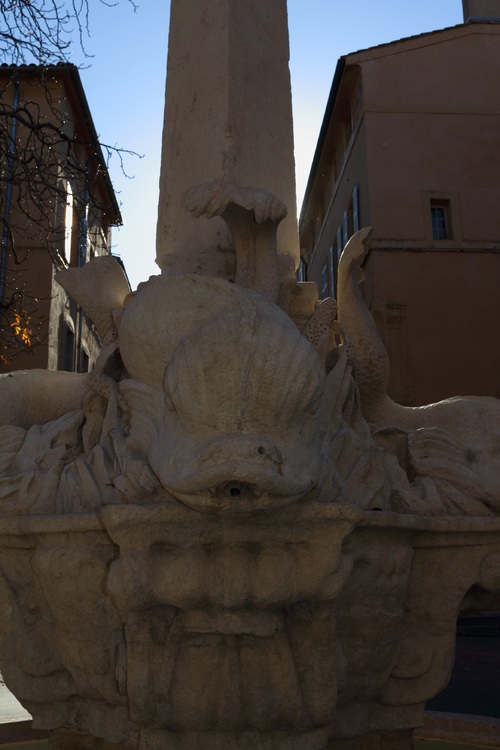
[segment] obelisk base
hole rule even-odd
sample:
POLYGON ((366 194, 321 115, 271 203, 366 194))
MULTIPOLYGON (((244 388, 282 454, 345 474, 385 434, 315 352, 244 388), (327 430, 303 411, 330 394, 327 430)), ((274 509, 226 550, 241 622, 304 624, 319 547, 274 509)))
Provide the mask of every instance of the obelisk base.
POLYGON ((51 731, 49 742, 49 750, 131 750, 130 746, 126 746, 121 744, 115 744, 107 741, 101 738, 97 738, 87 734, 81 734, 61 729, 51 731))
POLYGON ((249 731, 240 733, 204 732, 191 731, 185 732, 170 732, 166 730, 144 730, 140 732, 140 738, 134 748, 124 745, 113 744, 103 739, 59 729, 51 732, 49 743, 49 750, 257 750, 326 750, 328 742, 326 729, 307 732, 280 731, 270 732, 249 731))
POLYGON ((365 735, 361 737, 354 738, 335 741, 328 746, 328 750, 413 750, 413 729, 410 730, 396 731, 365 735))

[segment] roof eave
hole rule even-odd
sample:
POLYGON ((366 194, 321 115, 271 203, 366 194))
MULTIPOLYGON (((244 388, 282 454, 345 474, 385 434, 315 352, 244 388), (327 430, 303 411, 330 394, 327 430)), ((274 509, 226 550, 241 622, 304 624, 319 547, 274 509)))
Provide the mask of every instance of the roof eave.
POLYGON ((305 209, 308 204, 311 192, 315 181, 318 168, 331 120, 340 87, 346 64, 346 56, 342 56, 338 60, 324 115, 311 167, 302 205, 299 222, 299 228, 305 220, 305 209))

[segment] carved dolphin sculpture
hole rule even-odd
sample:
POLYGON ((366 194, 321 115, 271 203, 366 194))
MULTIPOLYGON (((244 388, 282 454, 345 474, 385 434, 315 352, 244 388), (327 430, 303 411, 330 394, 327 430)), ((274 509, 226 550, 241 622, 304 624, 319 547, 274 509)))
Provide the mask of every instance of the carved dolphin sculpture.
POLYGON ((127 297, 131 292, 130 286, 123 270, 117 259, 110 255, 94 257, 90 262, 79 268, 68 268, 55 273, 55 279, 66 291, 87 313, 96 327, 101 343, 105 340, 106 336, 114 324, 113 311, 122 307, 127 297))
POLYGON ((451 398, 425 406, 408 407, 397 404, 386 394, 389 372, 389 359, 372 317, 363 299, 359 285, 363 278, 361 264, 367 252, 371 228, 365 228, 354 235, 346 245, 340 260, 338 288, 338 317, 355 349, 354 365, 356 382, 359 389, 363 416, 370 423, 375 434, 389 433, 388 426, 399 428, 401 434, 406 434, 412 473, 439 479, 452 484, 471 499, 472 504, 477 501, 498 512, 500 508, 500 401, 494 398, 469 396, 451 398))
POLYGON ((151 466, 164 488, 188 506, 205 511, 247 513, 287 504, 307 495, 317 487, 320 461, 320 414, 325 375, 324 366, 316 352, 282 310, 259 294, 221 279, 189 275, 155 278, 142 288, 124 312, 118 331, 123 363, 133 379, 123 381, 120 390, 131 411, 129 444, 145 451, 151 466), (164 325, 175 318, 176 326, 164 325))

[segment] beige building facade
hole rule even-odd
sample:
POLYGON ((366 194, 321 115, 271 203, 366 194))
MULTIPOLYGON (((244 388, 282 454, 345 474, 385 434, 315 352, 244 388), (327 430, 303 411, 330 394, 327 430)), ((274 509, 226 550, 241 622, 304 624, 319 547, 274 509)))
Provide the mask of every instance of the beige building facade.
POLYGON ((99 342, 94 329, 84 313, 54 280, 55 271, 68 267, 82 266, 93 257, 110 253, 110 227, 122 223, 119 208, 110 180, 77 68, 69 64, 52 66, 0 66, 0 105, 3 116, 1 169, 3 177, 0 196, 0 207, 2 228, 0 266, 0 298, 2 317, 3 370, 40 368, 84 372, 92 368, 99 350, 99 342), (29 340, 30 346, 22 346, 19 334, 12 344, 12 335, 16 321, 29 340))
POLYGON ((500 89, 500 19, 491 18, 491 3, 471 0, 464 5, 464 24, 349 54, 339 59, 309 180, 300 220, 302 277, 318 283, 321 297, 335 296, 338 259, 347 239, 360 227, 373 226, 371 249, 365 268, 364 294, 391 357, 390 395, 402 404, 416 405, 467 393, 500 397, 500 348, 497 331, 500 314, 500 89))

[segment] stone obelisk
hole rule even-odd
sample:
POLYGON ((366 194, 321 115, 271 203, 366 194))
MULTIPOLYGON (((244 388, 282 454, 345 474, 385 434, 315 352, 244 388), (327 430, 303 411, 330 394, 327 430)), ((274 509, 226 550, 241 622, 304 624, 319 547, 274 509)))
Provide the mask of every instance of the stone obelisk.
POLYGON ((290 257, 283 264, 294 270, 300 257, 297 225, 288 34, 286 0, 171 0, 171 9, 157 237, 157 261, 163 272, 179 270, 209 272, 217 265, 216 256, 230 258, 231 239, 222 218, 196 218, 183 207, 183 195, 194 186, 216 180, 269 190, 287 206, 288 214, 278 230, 278 254, 290 257))

